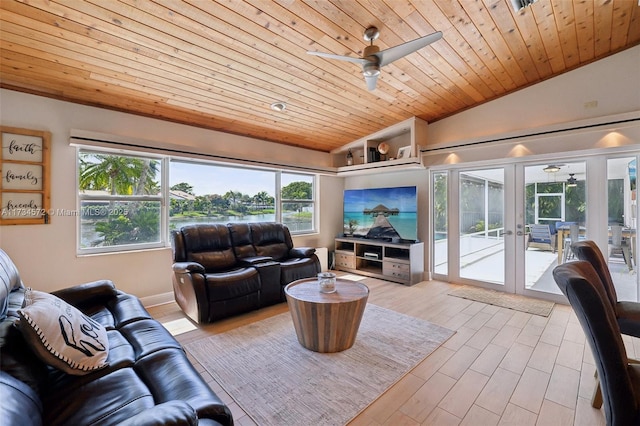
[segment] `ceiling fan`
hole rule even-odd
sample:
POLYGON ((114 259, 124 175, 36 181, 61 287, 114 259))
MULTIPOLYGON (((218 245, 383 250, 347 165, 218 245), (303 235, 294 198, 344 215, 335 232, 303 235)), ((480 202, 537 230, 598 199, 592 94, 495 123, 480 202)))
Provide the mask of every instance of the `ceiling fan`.
POLYGON ((386 65, 414 52, 442 38, 442 32, 439 31, 423 37, 380 51, 379 47, 374 45, 373 41, 379 37, 379 31, 377 27, 371 26, 364 31, 364 39, 372 44, 365 47, 363 57, 361 58, 311 51, 306 52, 309 54, 322 57, 357 63, 362 65, 363 73, 369 91, 375 90, 377 80, 382 66, 386 65))

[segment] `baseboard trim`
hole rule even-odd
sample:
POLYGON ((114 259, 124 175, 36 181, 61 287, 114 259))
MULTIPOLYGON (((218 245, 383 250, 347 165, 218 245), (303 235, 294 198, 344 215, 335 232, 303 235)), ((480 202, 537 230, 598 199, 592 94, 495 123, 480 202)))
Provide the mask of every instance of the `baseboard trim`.
POLYGON ((144 308, 148 307, 160 305, 175 301, 173 292, 166 292, 168 293, 163 293, 145 297, 141 297, 140 300, 142 301, 144 308))

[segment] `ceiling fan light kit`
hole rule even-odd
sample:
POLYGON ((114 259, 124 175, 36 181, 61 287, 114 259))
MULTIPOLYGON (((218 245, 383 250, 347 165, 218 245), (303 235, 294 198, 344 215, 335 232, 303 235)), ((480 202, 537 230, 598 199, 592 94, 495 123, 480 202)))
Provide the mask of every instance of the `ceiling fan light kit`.
POLYGON ((372 26, 365 30, 363 38, 372 43, 364 49, 363 58, 358 58, 321 52, 309 51, 307 53, 312 55, 361 64, 363 70, 363 74, 368 90, 373 91, 376 87, 377 79, 380 74, 380 68, 412 53, 442 38, 442 32, 438 31, 429 35, 386 49, 381 51, 378 46, 373 45, 373 41, 379 37, 378 27, 372 26))
POLYGON ((560 169, 560 167, 555 165, 549 165, 543 169, 544 172, 549 173, 555 173, 559 171, 560 169))
POLYGON ((375 64, 370 63, 363 65, 363 75, 366 77, 377 77, 380 73, 380 67, 375 64))

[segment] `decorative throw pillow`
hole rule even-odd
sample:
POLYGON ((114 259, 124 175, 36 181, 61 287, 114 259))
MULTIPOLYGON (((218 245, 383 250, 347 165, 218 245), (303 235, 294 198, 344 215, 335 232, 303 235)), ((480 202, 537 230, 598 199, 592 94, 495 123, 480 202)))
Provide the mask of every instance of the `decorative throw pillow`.
POLYGON ((77 309, 56 296, 28 288, 25 293, 24 303, 22 308, 18 310, 20 317, 19 327, 25 339, 34 351, 44 362, 69 374, 76 375, 83 375, 107 366, 108 346, 107 332, 104 327, 77 309))

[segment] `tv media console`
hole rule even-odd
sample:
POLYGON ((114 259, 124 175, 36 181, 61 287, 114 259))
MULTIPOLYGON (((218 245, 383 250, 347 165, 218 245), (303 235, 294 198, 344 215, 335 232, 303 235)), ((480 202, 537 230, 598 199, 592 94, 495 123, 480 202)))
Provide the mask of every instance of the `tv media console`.
POLYGON ((424 243, 397 243, 361 238, 345 238, 335 238, 335 269, 343 271, 373 277, 408 285, 413 285, 423 280, 424 270, 424 243))

